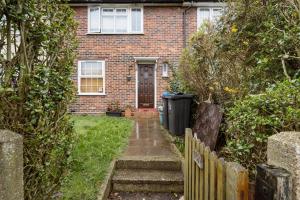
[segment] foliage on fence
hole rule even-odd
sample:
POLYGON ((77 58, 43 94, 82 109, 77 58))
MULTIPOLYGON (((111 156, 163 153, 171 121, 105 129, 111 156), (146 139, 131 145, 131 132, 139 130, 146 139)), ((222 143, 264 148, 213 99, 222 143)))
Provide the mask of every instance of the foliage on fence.
POLYGON ((49 0, 20 0, 16 1, 0 1, 0 8, 0 122, 0 129, 8 129, 24 135, 24 167, 25 199, 50 199, 59 186, 65 169, 72 139, 72 127, 66 114, 68 106, 73 96, 73 84, 71 77, 73 70, 74 51, 76 46, 75 37, 76 25, 73 18, 73 12, 64 1, 58 0, 53 1, 49 0))

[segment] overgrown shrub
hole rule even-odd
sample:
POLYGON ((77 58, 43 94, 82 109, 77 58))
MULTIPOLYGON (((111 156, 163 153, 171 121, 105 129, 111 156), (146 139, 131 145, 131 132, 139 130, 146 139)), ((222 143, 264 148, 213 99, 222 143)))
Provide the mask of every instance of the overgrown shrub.
POLYGON ((211 99, 218 103, 222 104, 232 95, 238 93, 236 88, 240 85, 240 81, 245 73, 241 73, 241 68, 237 65, 232 65, 233 61, 223 58, 221 54, 223 53, 217 45, 218 37, 218 33, 215 26, 206 23, 200 30, 191 37, 189 45, 183 52, 181 59, 179 70, 179 77, 185 89, 194 93, 198 96, 200 102, 209 99, 210 94, 214 97, 211 99), (229 89, 231 94, 230 96, 226 89, 229 89))
POLYGON ((265 90, 265 88, 279 80, 300 78, 300 74, 300 18, 300 0, 289 0, 285 1, 279 0, 228 0, 228 7, 218 26, 218 40, 216 44, 224 56, 231 61, 234 65, 238 65, 244 70, 243 79, 241 86, 251 93, 258 93, 265 90))
POLYGON ((179 70, 181 82, 198 96, 200 101, 206 100, 211 94, 213 102, 220 104, 224 110, 224 121, 221 132, 226 132, 226 147, 223 152, 226 157, 238 161, 251 170, 255 169, 255 165, 265 161, 266 151, 266 141, 267 137, 278 132, 288 130, 299 130, 299 123, 300 119, 299 112, 300 43, 300 0, 289 0, 285 1, 279 0, 227 0, 228 7, 218 23, 213 26, 209 24, 204 25, 192 38, 188 47, 184 50, 179 70))
POLYGON ((224 154, 229 158, 240 163, 251 170, 253 176, 256 164, 265 162, 266 158, 267 138, 272 135, 282 131, 300 131, 300 78, 292 81, 287 81, 281 82, 267 89, 267 92, 257 95, 249 95, 242 100, 235 102, 234 106, 226 110, 226 117, 228 128, 226 131, 227 135, 227 144, 223 151, 224 154))
POLYGON ((280 1, 282 0, 270 0, 266 1, 262 0, 255 1, 245 0, 228 0, 228 7, 218 23, 213 26, 209 24, 202 26, 197 33, 192 36, 189 46, 184 50, 179 68, 181 80, 185 87, 198 95, 201 101, 208 98, 211 93, 214 101, 220 104, 225 104, 234 97, 242 98, 249 93, 258 94, 264 91, 268 85, 273 84, 278 80, 293 79, 300 78, 300 1, 296 0, 280 1))
POLYGON ((63 0, 25 0, 18 1, 0 1, 0 8, 0 122, 0 129, 8 129, 24 135, 24 179, 25 199, 50 199, 57 190, 63 177, 72 141, 72 126, 67 115, 68 106, 73 96, 73 83, 71 78, 73 70, 74 51, 76 47, 75 35, 76 25, 73 18, 73 12, 63 0))

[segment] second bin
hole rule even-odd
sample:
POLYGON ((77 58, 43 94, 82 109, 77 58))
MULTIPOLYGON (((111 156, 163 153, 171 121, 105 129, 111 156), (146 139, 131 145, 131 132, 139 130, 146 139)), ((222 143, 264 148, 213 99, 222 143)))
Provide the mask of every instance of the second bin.
POLYGON ((168 99, 168 127, 170 132, 176 135, 184 135, 185 131, 185 129, 190 127, 191 107, 192 102, 193 98, 193 95, 185 94, 183 95, 173 95, 164 97, 168 99))

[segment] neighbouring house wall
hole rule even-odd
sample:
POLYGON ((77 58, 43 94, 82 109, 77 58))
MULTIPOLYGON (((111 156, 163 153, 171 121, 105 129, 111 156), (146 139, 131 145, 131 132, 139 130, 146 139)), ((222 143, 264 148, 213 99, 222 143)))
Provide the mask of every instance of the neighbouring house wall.
MULTIPOLYGON (((73 104, 70 108, 71 112, 82 113, 100 113, 105 111, 110 102, 116 100, 120 101, 122 107, 129 105, 136 107, 136 82, 135 73, 136 68, 134 57, 159 57, 156 70, 157 78, 157 105, 161 104, 160 98, 161 94, 168 86, 169 78, 162 78, 162 63, 167 60, 171 66, 178 66, 183 46, 183 11, 187 8, 177 7, 144 7, 144 34, 106 35, 101 34, 91 35, 87 35, 88 30, 87 26, 88 20, 88 10, 86 6, 80 7, 73 7, 76 14, 76 19, 79 23, 77 34, 79 42, 78 55, 74 64, 75 66, 74 81, 77 88, 77 70, 78 60, 105 60, 106 64, 105 96, 77 96, 73 104), (126 77, 128 73, 128 66, 134 66, 130 73, 132 77, 132 81, 127 81, 126 77)), ((196 8, 192 8, 187 11, 187 36, 196 31, 196 8)))

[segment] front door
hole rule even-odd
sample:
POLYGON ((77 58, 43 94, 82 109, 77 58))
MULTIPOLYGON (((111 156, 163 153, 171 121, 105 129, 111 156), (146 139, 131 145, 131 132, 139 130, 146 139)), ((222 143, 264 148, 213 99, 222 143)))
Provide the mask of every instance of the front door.
POLYGON ((153 64, 139 64, 138 67, 138 107, 141 108, 154 108, 154 71, 155 65, 153 64))

